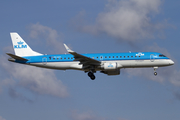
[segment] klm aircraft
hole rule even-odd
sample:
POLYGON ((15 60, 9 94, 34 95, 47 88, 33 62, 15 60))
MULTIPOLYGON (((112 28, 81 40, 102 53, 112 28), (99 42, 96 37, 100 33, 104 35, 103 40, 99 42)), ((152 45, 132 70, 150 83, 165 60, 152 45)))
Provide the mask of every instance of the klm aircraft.
POLYGON ((61 70, 66 70, 71 69, 76 70, 80 70, 88 73, 88 76, 93 80, 95 79, 95 75, 96 71, 100 71, 102 73, 109 75, 119 75, 120 73, 120 69, 125 68, 144 68, 149 67, 154 68, 154 73, 155 77, 157 74, 156 70, 159 67, 169 66, 174 64, 174 62, 163 54, 155 52, 145 52, 113 53, 107 53, 85 54, 80 54, 71 50, 65 43, 64 45, 67 50, 70 54, 59 54, 49 55, 43 54, 33 51, 23 39, 16 33, 10 33, 15 53, 15 55, 10 53, 5 53, 10 56, 9 61, 18 63, 28 65, 44 68, 54 69, 61 70))

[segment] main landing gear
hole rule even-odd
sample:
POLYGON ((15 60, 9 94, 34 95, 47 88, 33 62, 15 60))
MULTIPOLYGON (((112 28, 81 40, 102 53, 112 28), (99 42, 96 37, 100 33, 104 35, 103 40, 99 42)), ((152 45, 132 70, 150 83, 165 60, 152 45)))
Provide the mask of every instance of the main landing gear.
POLYGON ((88 72, 88 76, 92 79, 90 80, 94 80, 95 78, 95 74, 94 76, 93 72, 88 72))
POLYGON ((158 67, 154 67, 154 73, 155 77, 157 74, 156 69, 158 69, 158 67))

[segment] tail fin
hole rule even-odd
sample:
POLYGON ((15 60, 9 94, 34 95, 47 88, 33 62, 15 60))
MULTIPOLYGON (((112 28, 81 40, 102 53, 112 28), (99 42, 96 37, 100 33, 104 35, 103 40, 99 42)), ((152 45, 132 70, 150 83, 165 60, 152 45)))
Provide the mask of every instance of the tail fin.
POLYGON ((43 55, 39 53, 32 50, 28 45, 18 34, 19 33, 10 33, 13 45, 14 51, 15 51, 15 55, 23 57, 24 56, 34 56, 43 55))

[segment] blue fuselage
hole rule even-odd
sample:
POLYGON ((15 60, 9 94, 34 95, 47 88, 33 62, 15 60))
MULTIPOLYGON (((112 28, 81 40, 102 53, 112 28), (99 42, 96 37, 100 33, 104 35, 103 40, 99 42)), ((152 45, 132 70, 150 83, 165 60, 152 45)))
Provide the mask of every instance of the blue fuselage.
MULTIPOLYGON (((135 53, 136 52, 132 53, 104 53, 88 54, 81 54, 83 55, 94 59, 100 61, 116 61, 133 60, 150 60, 165 59, 169 59, 169 58, 159 53, 151 52, 135 53)), ((71 62, 75 61, 75 59, 73 55, 69 54, 56 54, 52 55, 45 55, 37 56, 33 56, 23 57, 29 60, 28 61, 22 63, 32 63, 51 62, 71 62)), ((16 62, 20 62, 22 61, 18 61, 16 62)))

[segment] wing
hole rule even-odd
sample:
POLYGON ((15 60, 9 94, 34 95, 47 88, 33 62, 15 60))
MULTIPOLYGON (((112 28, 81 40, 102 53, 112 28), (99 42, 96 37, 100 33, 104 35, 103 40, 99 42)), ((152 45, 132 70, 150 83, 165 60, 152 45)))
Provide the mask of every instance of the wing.
POLYGON ((88 66, 86 67, 93 65, 100 65, 101 63, 101 62, 86 56, 79 54, 75 52, 70 49, 69 48, 65 43, 64 45, 65 47, 68 52, 74 56, 75 60, 80 61, 80 64, 83 64, 83 66, 88 66))

